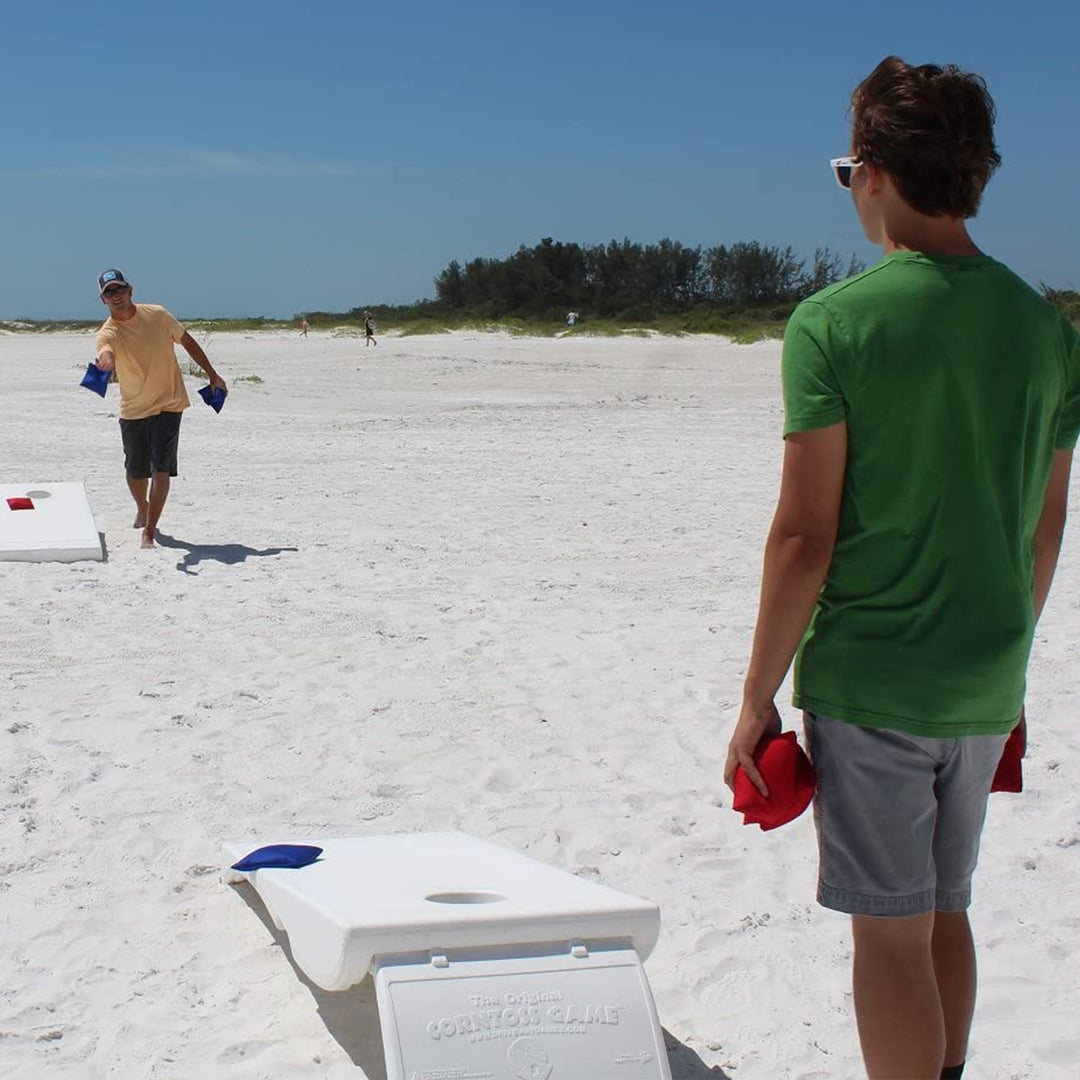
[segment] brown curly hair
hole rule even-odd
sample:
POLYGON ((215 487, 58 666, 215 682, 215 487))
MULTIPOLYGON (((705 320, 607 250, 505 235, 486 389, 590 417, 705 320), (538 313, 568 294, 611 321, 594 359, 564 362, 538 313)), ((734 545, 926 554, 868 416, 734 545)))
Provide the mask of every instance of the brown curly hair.
POLYGON ((982 75, 962 72, 955 66, 922 65, 915 68, 894 55, 884 59, 859 85, 852 95, 853 151, 860 159, 877 165, 891 176, 903 198, 915 210, 926 215, 969 219, 976 215, 984 188, 1001 161, 993 136, 995 107, 982 75))

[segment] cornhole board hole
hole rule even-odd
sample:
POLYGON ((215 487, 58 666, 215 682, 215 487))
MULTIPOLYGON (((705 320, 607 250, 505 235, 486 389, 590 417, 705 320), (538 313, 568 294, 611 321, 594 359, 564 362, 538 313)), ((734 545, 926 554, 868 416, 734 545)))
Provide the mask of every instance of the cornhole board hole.
MULTIPOLYGON (((663 1037, 642 962, 656 945, 660 910, 653 904, 577 877, 491 843, 455 832, 335 839, 302 839, 325 849, 318 861, 300 869, 261 869, 245 873, 226 870, 226 882, 249 881, 264 902, 275 926, 288 935, 294 961, 313 982, 327 990, 343 990, 373 974, 389 1080, 460 1078, 500 1080, 671 1080, 663 1037)), ((261 844, 246 842, 223 845, 228 864, 235 863, 261 844)))
POLYGON ((0 560, 71 562, 81 560, 103 560, 103 549, 83 483, 78 482, 31 484, 0 484, 0 560), (13 505, 25 505, 19 500, 29 500, 33 508, 13 510, 13 505))

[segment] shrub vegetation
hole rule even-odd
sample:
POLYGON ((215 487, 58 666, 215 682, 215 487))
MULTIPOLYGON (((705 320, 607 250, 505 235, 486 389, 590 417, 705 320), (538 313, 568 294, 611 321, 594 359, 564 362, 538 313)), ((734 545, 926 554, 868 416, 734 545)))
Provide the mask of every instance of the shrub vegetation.
MULTIPOLYGON (((523 246, 505 259, 477 257, 463 264, 452 260, 434 279, 436 297, 404 305, 366 304, 345 312, 313 311, 298 313, 290 320, 255 317, 236 319, 184 319, 190 329, 211 332, 299 329, 300 318, 307 318, 311 328, 353 333, 362 328, 365 311, 370 311, 380 331, 394 329, 405 335, 428 334, 457 329, 536 335, 611 335, 625 333, 716 333, 744 343, 781 335, 795 304, 818 290, 865 268, 855 255, 846 261, 828 248, 817 248, 811 260, 800 259, 792 249, 749 241, 711 247, 690 247, 669 239, 645 245, 625 239, 598 246, 558 242, 548 236, 532 247, 523 246), (580 315, 577 325, 568 328, 565 315, 572 310, 580 315)), ((0 331, 90 330, 100 325, 98 321, 0 321, 0 331)), ((1080 327, 1080 292, 1041 285, 1043 295, 1080 327)))

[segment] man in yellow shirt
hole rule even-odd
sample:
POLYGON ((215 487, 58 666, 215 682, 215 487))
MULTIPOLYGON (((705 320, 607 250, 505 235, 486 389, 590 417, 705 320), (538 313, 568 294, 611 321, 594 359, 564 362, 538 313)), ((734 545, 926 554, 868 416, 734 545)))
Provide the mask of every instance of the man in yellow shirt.
POLYGON ((96 336, 97 366, 103 371, 115 371, 121 394, 120 421, 128 486, 137 507, 134 527, 142 529, 141 548, 155 548, 155 531, 169 492, 171 477, 177 475, 177 451, 181 414, 190 404, 173 346, 180 343, 194 362, 207 373, 212 388, 228 389, 196 341, 165 307, 157 305, 132 303, 132 287, 118 269, 108 269, 98 277, 99 294, 110 314, 96 336))

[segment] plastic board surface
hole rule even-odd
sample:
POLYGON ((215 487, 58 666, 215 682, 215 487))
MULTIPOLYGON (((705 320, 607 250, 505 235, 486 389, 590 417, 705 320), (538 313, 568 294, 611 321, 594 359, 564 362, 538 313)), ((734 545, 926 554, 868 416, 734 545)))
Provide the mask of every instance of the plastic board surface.
POLYGON ((319 861, 300 869, 262 869, 248 873, 225 871, 227 881, 248 880, 258 892, 277 925, 287 932, 295 961, 310 979, 326 990, 342 990, 359 982, 370 972, 372 957, 404 954, 436 948, 473 948, 543 942, 627 940, 644 960, 658 939, 660 919, 657 905, 584 879, 502 847, 458 832, 342 838, 270 836, 257 841, 225 843, 224 852, 228 866, 266 842, 308 842, 324 849, 319 861))
POLYGON ((103 560, 104 554, 100 538, 83 484, 79 482, 0 484, 0 560, 27 561, 56 561, 103 560), (29 498, 33 505, 32 509, 12 510, 7 499, 29 498))

